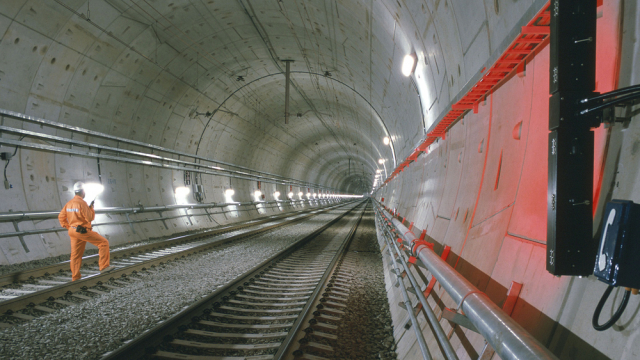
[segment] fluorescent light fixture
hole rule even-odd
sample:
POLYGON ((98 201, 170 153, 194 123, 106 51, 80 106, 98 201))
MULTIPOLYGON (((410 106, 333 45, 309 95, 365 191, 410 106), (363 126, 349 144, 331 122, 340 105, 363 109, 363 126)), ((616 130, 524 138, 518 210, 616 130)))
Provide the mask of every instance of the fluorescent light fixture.
POLYGON ((386 159, 380 158, 378 161, 379 164, 384 164, 385 160, 386 159))
POLYGON ((378 174, 380 174, 382 171, 382 169, 377 169, 376 172, 378 174))
POLYGON ((294 194, 293 192, 289 192, 288 194, 288 198, 293 198, 294 194))
POLYGON ((226 189, 224 194, 227 196, 233 196, 235 193, 235 191, 231 188, 227 189, 226 189))
POLYGON ((191 190, 190 189, 189 187, 181 186, 183 187, 178 187, 175 189, 175 193, 176 197, 183 198, 184 198, 189 195, 191 190))
POLYGON ((411 54, 409 54, 404 57, 401 70, 403 75, 407 77, 411 75, 413 72, 415 68, 416 62, 415 55, 411 54))
POLYGON ((389 137, 386 137, 386 135, 383 139, 384 146, 385 145, 389 145, 390 141, 389 137))
POLYGON ((278 197, 281 195, 279 191, 275 191, 273 194, 273 196, 277 198, 278 197))
POLYGON ((311 193, 307 193, 306 195, 308 199, 309 198, 311 197, 311 193))
POLYGON ((314 193, 312 195, 315 199, 317 195, 318 194, 314 193))
POLYGON ((303 192, 300 191, 298 194, 298 195, 301 199, 303 195, 303 192))
POLYGON ((254 195, 257 201, 260 197, 261 197, 262 193, 260 190, 256 190, 254 193, 254 195))

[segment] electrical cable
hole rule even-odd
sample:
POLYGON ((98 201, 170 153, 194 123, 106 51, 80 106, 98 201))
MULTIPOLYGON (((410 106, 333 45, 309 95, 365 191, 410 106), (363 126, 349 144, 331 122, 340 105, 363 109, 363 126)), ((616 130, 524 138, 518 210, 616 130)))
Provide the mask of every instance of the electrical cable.
POLYGON ((621 103, 640 98, 640 92, 636 92, 638 93, 633 93, 629 95, 615 99, 601 104, 592 108, 586 109, 580 111, 580 115, 583 115, 589 112, 590 112, 617 105, 617 104, 621 103))
MULTIPOLYGON (((7 169, 11 159, 12 158, 16 155, 19 147, 17 145, 12 155, 10 156, 12 157, 7 160, 6 159, 6 163, 4 167, 4 180, 7 181, 8 181, 7 174, 7 169)), ((19 141, 21 141, 27 136, 25 135, 24 135, 20 137, 19 141)))
POLYGON ((592 320, 592 324, 595 330, 599 331, 603 331, 609 329, 620 318, 626 307, 628 303, 630 296, 631 292, 630 290, 626 290, 621 303, 616 311, 613 315, 608 321, 601 325, 598 324, 599 318, 602 310, 606 302, 614 287, 615 286, 608 286, 598 304, 594 312, 592 320))
POLYGON ((627 87, 618 89, 592 97, 583 99, 579 102, 584 103, 591 101, 605 99, 612 97, 621 95, 633 92, 640 91, 640 85, 635 85, 627 87))

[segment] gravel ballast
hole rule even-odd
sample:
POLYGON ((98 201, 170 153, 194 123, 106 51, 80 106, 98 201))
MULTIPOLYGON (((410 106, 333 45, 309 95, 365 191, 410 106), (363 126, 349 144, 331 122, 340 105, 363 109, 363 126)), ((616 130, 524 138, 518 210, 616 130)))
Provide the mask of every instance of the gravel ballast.
POLYGON ((106 352, 115 350, 125 342, 133 338, 225 284, 338 216, 344 210, 333 210, 301 222, 250 238, 244 239, 204 254, 199 254, 166 264, 155 271, 138 273, 139 281, 133 281, 121 288, 74 306, 70 306, 49 315, 39 317, 29 322, 0 331, 0 351, 3 359, 98 359, 106 352))
POLYGON ((377 241, 373 211, 368 207, 352 242, 349 248, 349 253, 344 263, 350 265, 355 271, 349 285, 350 293, 346 303, 347 307, 338 329, 338 339, 334 347, 335 353, 333 359, 380 359, 387 360, 396 359, 395 342, 393 335, 393 327, 385 287, 383 270, 382 257, 377 241))

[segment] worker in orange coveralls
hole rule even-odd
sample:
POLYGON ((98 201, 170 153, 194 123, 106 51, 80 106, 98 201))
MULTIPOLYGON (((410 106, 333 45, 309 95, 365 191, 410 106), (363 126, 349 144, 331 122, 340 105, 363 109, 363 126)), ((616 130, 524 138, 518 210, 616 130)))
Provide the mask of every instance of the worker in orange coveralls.
POLYGON ((67 229, 71 242, 70 266, 72 274, 72 282, 81 279, 80 268, 87 241, 99 248, 99 268, 101 272, 107 272, 116 268, 110 265, 109 243, 107 239, 92 230, 91 221, 95 219, 94 202, 93 200, 89 206, 84 200, 85 196, 84 185, 82 182, 76 182, 73 187, 75 195, 63 208, 58 217, 61 226, 67 229))

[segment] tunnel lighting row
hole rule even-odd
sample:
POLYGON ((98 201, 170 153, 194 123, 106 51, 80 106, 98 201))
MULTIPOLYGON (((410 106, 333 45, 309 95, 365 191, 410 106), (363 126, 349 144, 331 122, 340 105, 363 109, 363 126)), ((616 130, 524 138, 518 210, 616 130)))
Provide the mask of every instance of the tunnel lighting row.
MULTIPOLYGON (((315 198, 340 198, 363 197, 360 195, 351 195, 329 194, 324 194, 310 193, 305 194, 308 199, 315 198)), ((191 192, 190 188, 185 186, 175 188, 175 196, 179 198, 184 198, 188 196, 191 192)), ((103 191, 104 187, 98 183, 96 187, 92 191, 96 196, 103 191), (99 193, 97 190, 100 186, 99 193)), ((236 194, 235 193, 234 189, 230 188, 225 190, 224 195, 229 198, 236 194)), ((254 191, 254 196, 256 199, 261 197, 263 193, 259 190, 254 191)), ((272 194, 276 199, 282 194, 278 191, 276 191, 272 194)), ((89 195, 89 185, 93 184, 85 184, 85 190, 89 195)), ((289 191, 288 198, 294 198, 294 193, 289 191)), ((299 192, 297 195, 301 198, 305 195, 303 192, 299 192)))

